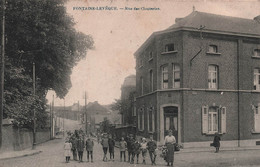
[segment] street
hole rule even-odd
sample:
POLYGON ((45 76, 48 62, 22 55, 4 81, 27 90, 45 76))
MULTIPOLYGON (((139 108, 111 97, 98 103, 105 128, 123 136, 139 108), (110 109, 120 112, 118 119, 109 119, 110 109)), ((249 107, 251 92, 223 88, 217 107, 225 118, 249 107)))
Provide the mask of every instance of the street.
MULTIPOLYGON (((86 152, 84 152, 83 159, 84 163, 79 163, 76 161, 70 161, 70 163, 65 163, 65 159, 63 155, 64 151, 63 150, 64 139, 57 139, 38 145, 37 144, 37 149, 42 150, 42 153, 36 155, 18 158, 8 159, 0 161, 0 167, 59 167, 67 166, 68 167, 98 166, 100 167, 105 166, 126 167, 130 167, 141 166, 139 167, 151 166, 151 162, 147 156, 147 165, 137 164, 130 164, 126 162, 120 162, 119 149, 115 147, 115 160, 113 163, 112 161, 104 162, 102 161, 103 153, 101 145, 95 141, 94 152, 94 163, 86 162, 86 152)), ((214 149, 210 147, 208 151, 198 152, 185 152, 185 153, 181 151, 175 154, 175 160, 174 167, 185 167, 189 166, 200 167, 232 166, 260 166, 260 150, 229 151, 225 150, 218 153, 214 153, 214 149)), ((72 121, 66 120, 65 125, 65 130, 72 130, 76 128, 80 128, 80 125, 76 121, 72 121)), ((166 166, 165 161, 161 157, 157 156, 157 166, 166 166)), ((139 157, 139 162, 142 162, 142 158, 139 157)))

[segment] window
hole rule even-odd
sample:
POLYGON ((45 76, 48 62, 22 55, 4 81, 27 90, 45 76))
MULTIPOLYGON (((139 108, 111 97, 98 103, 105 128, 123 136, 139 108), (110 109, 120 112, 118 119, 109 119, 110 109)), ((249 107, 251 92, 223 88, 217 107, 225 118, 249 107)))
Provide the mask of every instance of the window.
POLYGON ((154 91, 153 90, 153 72, 154 71, 150 70, 149 75, 149 82, 150 86, 149 84, 150 92, 154 91))
POLYGON ((149 60, 153 59, 153 52, 151 52, 153 51, 149 52, 149 60))
POLYGON ((144 59, 140 58, 139 63, 139 68, 143 66, 143 60, 144 59))
POLYGON ((208 52, 211 53, 218 53, 218 49, 216 45, 209 45, 209 48, 208 52))
POLYGON ((151 108, 148 108, 148 114, 147 112, 148 116, 148 120, 147 118, 148 122, 148 130, 149 132, 153 132, 155 128, 154 125, 154 111, 153 107, 149 107, 151 108))
POLYGON ((143 77, 140 77, 140 92, 142 96, 144 92, 144 88, 143 77))
POLYGON ((216 109, 216 108, 211 107, 209 108, 208 117, 208 129, 209 133, 213 133, 218 132, 218 113, 216 109))
POLYGON ((256 57, 260 57, 260 49, 255 49, 254 52, 253 56, 256 57))
POLYGON ((165 45, 165 52, 169 52, 174 51, 174 44, 169 44, 165 45))
POLYGON ((254 90, 260 90, 260 69, 254 69, 254 90))
POLYGON ((177 64, 173 64, 173 88, 180 88, 180 66, 177 64))
POLYGON ((217 132, 222 133, 226 133, 226 107, 224 107, 218 106, 220 107, 214 106, 209 107, 207 106, 202 106, 202 133, 205 134, 213 134, 217 132))
POLYGON ((260 132, 260 106, 259 108, 260 104, 257 105, 259 106, 255 106, 253 107, 254 115, 254 131, 256 132, 260 132))
POLYGON ((166 65, 162 67, 162 89, 167 89, 168 87, 168 66, 166 65))
POLYGON ((214 65, 209 65, 208 68, 208 88, 211 89, 217 89, 218 87, 218 66, 214 65))
POLYGON ((133 111, 132 116, 136 116, 136 104, 134 102, 133 107, 133 111))

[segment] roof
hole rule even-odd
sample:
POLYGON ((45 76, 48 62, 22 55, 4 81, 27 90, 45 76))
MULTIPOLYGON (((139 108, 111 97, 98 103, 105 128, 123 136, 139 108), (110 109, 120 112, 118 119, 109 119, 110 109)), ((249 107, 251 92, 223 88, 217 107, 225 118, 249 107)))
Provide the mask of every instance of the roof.
POLYGON ((153 33, 142 45, 135 53, 135 56, 143 51, 143 50, 156 35, 168 32, 178 31, 180 30, 199 31, 199 27, 204 27, 202 32, 209 32, 214 33, 225 34, 241 36, 246 36, 260 38, 260 26, 259 17, 255 17, 259 19, 249 19, 220 15, 201 12, 195 11, 183 18, 176 18, 176 23, 171 26, 168 28, 162 31, 158 31, 153 33))
POLYGON ((106 108, 101 105, 96 101, 94 102, 92 102, 88 103, 87 108, 87 112, 91 114, 98 114, 96 113, 101 114, 106 114, 104 115, 109 114, 110 114, 110 111, 106 108))
POLYGON ((234 17, 219 15, 201 12, 195 11, 193 12, 187 16, 181 19, 178 19, 177 23, 170 26, 167 30, 184 27, 187 28, 193 28, 197 29, 201 26, 205 26, 204 30, 211 30, 225 32, 230 32, 242 34, 260 35, 260 24, 256 21, 257 20, 234 17))

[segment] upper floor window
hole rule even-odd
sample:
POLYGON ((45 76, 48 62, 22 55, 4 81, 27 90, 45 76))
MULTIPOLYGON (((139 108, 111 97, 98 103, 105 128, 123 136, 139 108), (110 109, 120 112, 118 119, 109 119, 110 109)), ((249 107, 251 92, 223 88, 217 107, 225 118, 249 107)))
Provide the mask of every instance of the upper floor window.
POLYGON ((211 89, 217 89, 218 87, 218 66, 214 65, 209 65, 208 68, 208 88, 211 89))
POLYGON ((260 49, 255 49, 254 51, 254 55, 252 56, 256 57, 260 57, 260 49))
POLYGON ((211 53, 218 53, 218 47, 215 45, 209 45, 209 49, 208 52, 211 53))
POLYGON ((165 52, 169 52, 174 51, 174 44, 173 43, 165 45, 165 52))
POLYGON ((143 66, 143 59, 141 57, 139 60, 139 68, 143 66))
POLYGON ((260 90, 260 69, 256 68, 255 70, 254 68, 254 90, 260 90))
POLYGON ((149 60, 153 59, 153 52, 151 52, 153 51, 149 52, 149 60))
POLYGON ((140 87, 141 85, 140 90, 141 95, 143 95, 144 91, 144 88, 143 77, 140 77, 140 87))
POLYGON ((162 72, 161 76, 162 80, 162 89, 167 89, 168 87, 168 66, 166 65, 164 66, 162 66, 162 72))
POLYGON ((150 92, 154 91, 153 90, 153 72, 154 71, 150 70, 149 75, 149 82, 150 86, 149 84, 150 92))
POLYGON ((173 88, 180 88, 180 66, 177 64, 173 64, 173 88))

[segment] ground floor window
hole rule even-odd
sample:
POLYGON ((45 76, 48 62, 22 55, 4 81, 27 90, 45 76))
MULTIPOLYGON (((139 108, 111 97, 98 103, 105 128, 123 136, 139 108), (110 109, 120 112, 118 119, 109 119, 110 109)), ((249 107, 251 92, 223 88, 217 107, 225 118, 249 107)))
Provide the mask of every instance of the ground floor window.
POLYGON ((142 131, 143 129, 144 131, 144 109, 142 108, 140 108, 138 112, 138 129, 142 131))
POLYGON ((260 110, 260 104, 257 105, 259 106, 255 106, 253 107, 254 115, 254 131, 256 132, 260 132, 260 112, 259 114, 260 110))
POLYGON ((217 132, 222 133, 226 133, 226 107, 216 106, 203 106, 202 109, 202 133, 205 134, 213 134, 217 132))
POLYGON ((148 122, 148 131, 150 132, 154 132, 155 126, 154 128, 155 123, 154 125, 155 122, 154 111, 155 113, 154 108, 155 107, 149 107, 147 111, 148 120, 147 118, 148 122))

